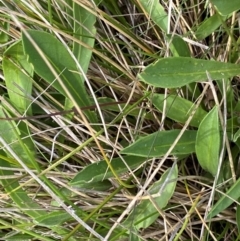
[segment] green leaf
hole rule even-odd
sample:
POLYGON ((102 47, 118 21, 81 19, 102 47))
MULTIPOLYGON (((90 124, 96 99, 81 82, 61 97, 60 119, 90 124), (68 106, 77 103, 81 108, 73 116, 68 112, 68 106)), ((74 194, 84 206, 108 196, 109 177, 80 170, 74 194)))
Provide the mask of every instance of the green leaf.
MULTIPOLYGON (((24 213, 30 216, 35 219, 35 218, 39 216, 46 215, 46 212, 42 210, 41 211, 42 207, 38 205, 35 201, 31 199, 23 189, 19 187, 19 184, 17 180, 9 179, 8 180, 7 176, 13 176, 14 172, 10 170, 12 166, 10 164, 0 157, 1 166, 4 167, 9 168, 9 170, 4 170, 0 169, 0 174, 2 177, 6 176, 6 178, 5 179, 1 178, 1 183, 4 189, 5 189, 5 193, 9 193, 8 194, 18 207, 23 210, 24 213)), ((4 154, 2 150, 0 152, 2 157, 4 154)))
MULTIPOLYGON (((236 216, 236 220, 238 229, 238 233, 240 233, 240 205, 237 205, 236 216)), ((238 198, 238 203, 240 201, 238 198)))
POLYGON ((202 168, 209 172, 214 176, 216 175, 219 163, 220 138, 219 124, 218 115, 218 107, 216 106, 211 110, 203 120, 200 125, 197 133, 196 144, 196 153, 198 160, 198 161, 202 168))
POLYGON ((168 16, 166 12, 165 11, 164 7, 160 4, 158 0, 153 0, 149 1, 143 0, 141 0, 139 1, 141 5, 148 14, 151 20, 166 33, 167 33, 168 23, 168 16))
POLYGON ((35 222, 40 225, 49 226, 53 226, 60 225, 64 222, 69 221, 67 220, 72 219, 71 215, 67 213, 64 211, 52 211, 51 213, 40 216, 35 219, 35 222))
POLYGON ((238 139, 240 135, 240 130, 239 128, 235 134, 234 134, 233 138, 233 142, 236 142, 238 139))
POLYGON ((225 0, 212 0, 212 3, 216 6, 218 10, 222 15, 226 15, 231 14, 231 13, 240 9, 240 1, 238 0, 233 0, 229 1, 225 0))
MULTIPOLYGON (((134 143, 127 147, 122 150, 121 153, 126 154, 145 157, 157 157, 165 155, 179 134, 181 130, 171 130, 169 131, 159 131, 141 138, 134 143)), ((188 130, 183 133, 183 134, 171 153, 172 155, 189 154, 195 152, 196 131, 192 131, 188 130)))
POLYGON ((87 190, 103 191, 105 191, 109 190, 112 186, 111 182, 108 180, 102 180, 104 181, 93 182, 81 184, 80 186, 77 186, 83 188, 87 190))
POLYGON ((9 17, 5 17, 3 21, 3 16, 0 24, 0 30, 1 28, 0 35, 0 43, 5 43, 9 40, 9 36, 8 32, 9 34, 10 19, 9 17))
POLYGON ((25 241, 32 240, 33 236, 28 234, 23 234, 17 233, 19 234, 11 235, 12 236, 7 235, 2 238, 5 238, 1 240, 12 241, 20 241, 27 240, 25 241), (7 237, 8 236, 10 237, 7 237))
MULTIPOLYGON (((28 115, 32 115, 32 107, 31 109, 32 100, 28 97, 32 95, 32 88, 33 66, 27 61, 27 57, 23 51, 22 41, 18 41, 12 45, 4 52, 3 59, 3 69, 7 90, 11 105, 13 105, 15 109, 22 114, 27 113, 28 115)), ((31 156, 34 156, 35 152, 34 144, 30 136, 29 129, 26 123, 22 122, 17 125, 22 139, 19 143, 14 142, 14 150, 22 149, 19 152, 22 156, 24 152, 22 147, 20 147, 20 143, 24 143, 25 148, 31 156)), ((14 131, 9 131, 7 136, 3 136, 7 143, 11 143, 10 138, 14 139, 18 142, 17 139, 20 137, 12 132, 14 131)), ((3 127, 7 125, 9 129, 15 128, 13 124, 9 125, 1 121, 1 125, 0 129, 5 131, 8 130, 3 127)), ((25 159, 30 160, 29 156, 25 159)), ((5 115, 2 115, 0 116, 5 117, 5 115)), ((34 158, 33 162, 36 163, 34 158)))
POLYGON ((167 39, 169 43, 170 41, 170 49, 174 57, 190 57, 191 55, 191 53, 187 44, 182 38, 176 35, 172 36, 173 35, 167 35, 167 39))
MULTIPOLYGON (((162 29, 162 30, 166 35, 168 32, 168 15, 165 10, 163 6, 160 4, 158 0, 154 0, 148 1, 144 0, 140 0, 140 5, 149 16, 149 17, 158 27, 162 29)), ((179 56, 185 56, 187 57, 191 55, 188 46, 182 38, 178 36, 167 35, 166 38, 167 40, 170 44, 170 49, 173 55, 174 56, 178 57, 179 56)))
MULTIPOLYGON (((96 162, 87 166, 81 171, 76 175, 70 183, 70 185, 79 187, 83 187, 90 182, 95 183, 115 176, 113 174, 111 171, 108 167, 106 161, 102 160, 103 161, 96 162)), ((121 158, 114 158, 111 162, 111 164, 113 168, 117 174, 121 174, 126 172, 130 169, 127 168, 133 169, 141 165, 147 159, 133 156, 126 156, 122 158, 124 159, 124 163, 121 158)))
POLYGON ((199 26, 195 33, 195 37, 196 36, 198 40, 202 40, 206 38, 206 37, 210 35, 221 25, 223 21, 224 21, 229 17, 222 17, 222 20, 220 15, 216 13, 202 22, 199 26))
POLYGON ((214 61, 198 59, 183 57, 175 57, 171 58, 163 58, 145 68, 145 69, 142 73, 138 75, 141 81, 146 83, 157 87, 168 88, 173 88, 180 87, 193 82, 207 80, 206 72, 207 70, 210 75, 212 79, 217 79, 228 78, 239 74, 239 65, 237 64, 225 63, 214 61))
MULTIPOLYGON (((14 121, 2 120, 0 122, 0 133, 2 133, 2 137, 6 143, 10 145, 12 150, 14 150, 15 154, 22 160, 24 160, 25 164, 29 166, 29 167, 33 167, 37 170, 39 170, 39 167, 35 159, 34 154, 34 149, 29 149, 33 147, 31 139, 27 138, 27 140, 26 141, 25 136, 29 134, 22 132, 21 132, 19 128, 14 121)), ((1 119, 6 117, 3 111, 3 107, 1 105, 0 108, 0 115, 1 119)), ((7 149, 6 152, 4 147, 4 150, 9 157, 13 157, 8 153, 7 149)), ((23 130, 24 126, 22 126, 23 130)))
MULTIPOLYGON (((191 114, 191 110, 195 109, 195 104, 192 102, 178 96, 173 95, 169 95, 168 94, 167 99, 164 94, 154 94, 152 98, 152 102, 157 109, 161 112, 163 112, 164 104, 164 99, 166 102, 166 116, 171 119, 177 121, 175 122, 185 123, 191 114)), ((200 107, 198 107, 190 123, 191 126, 198 127, 203 118, 206 116, 207 112, 200 107)))
MULTIPOLYGON (((73 53, 76 57, 82 68, 85 74, 86 74, 92 54, 91 48, 94 46, 95 40, 96 29, 95 28, 96 16, 93 14, 89 12, 84 8, 79 5, 74 1, 73 2, 73 16, 74 26, 74 37, 89 46, 89 48, 83 47, 82 45, 75 41, 73 43, 73 53)), ((81 81, 84 81, 83 77, 81 81)))
MULTIPOLYGON (((160 180, 154 183, 148 190, 149 194, 153 196, 152 198, 159 209, 163 209, 167 204, 174 192, 176 185, 177 181, 178 171, 177 164, 172 169, 168 169, 162 176, 160 180)), ((126 227, 131 227, 133 224, 138 231, 141 228, 146 228, 150 226, 160 215, 155 206, 150 199, 143 199, 139 204, 130 214, 126 220, 121 224, 126 227)))
POLYGON ((221 212, 225 210, 228 207, 235 201, 240 197, 240 179, 238 179, 227 192, 227 193, 220 198, 210 211, 208 215, 208 219, 210 219, 217 215, 221 212))
POLYGON ((31 108, 29 108, 31 101, 28 97, 32 95, 32 87, 33 67, 27 60, 27 56, 24 54, 23 49, 22 42, 18 41, 12 45, 4 52, 3 59, 3 71, 6 83, 9 98, 10 98, 11 102, 14 106, 20 113, 24 113, 27 109, 30 116, 31 114, 31 108))
MULTIPOLYGON (((42 53, 45 57, 50 62, 52 66, 58 74, 61 79, 66 89, 66 91, 63 87, 56 79, 56 77, 49 68, 45 61, 34 45, 24 33, 22 37, 25 52, 29 57, 29 61, 32 63, 37 74, 47 81, 48 83, 52 85, 62 94, 67 98, 69 98, 68 91, 72 98, 76 101, 79 107, 90 106, 90 99, 85 88, 84 83, 79 75, 75 62, 72 58, 67 50, 62 43, 50 34, 45 32, 33 30, 28 30, 27 33, 34 42, 41 50, 42 53)), ((97 121, 96 117, 91 111, 87 110, 83 112, 85 112, 89 118, 90 122, 94 123, 98 122, 97 121)))

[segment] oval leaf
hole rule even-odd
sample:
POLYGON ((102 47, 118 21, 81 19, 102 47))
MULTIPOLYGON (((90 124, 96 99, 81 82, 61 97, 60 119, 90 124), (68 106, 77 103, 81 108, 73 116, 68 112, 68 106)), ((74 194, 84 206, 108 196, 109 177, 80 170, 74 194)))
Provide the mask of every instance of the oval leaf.
POLYGON ((11 101, 18 110, 19 112, 24 113, 27 109, 30 116, 31 114, 31 108, 29 108, 31 101, 28 97, 32 95, 32 81, 31 77, 33 76, 33 67, 27 60, 27 56, 23 53, 22 41, 12 44, 4 53, 3 58, 3 70, 7 88, 8 94, 11 101))
MULTIPOLYGON (((165 207, 172 196, 174 192, 176 185, 177 181, 178 171, 177 165, 175 165, 172 169, 168 169, 162 176, 160 180, 154 183, 148 190, 149 194, 153 196, 152 198, 159 209, 161 209, 165 207), (155 194, 158 197, 154 197, 155 194)), ((150 226, 158 217, 160 215, 155 206, 152 202, 151 199, 143 199, 135 209, 131 213, 123 224, 123 225, 128 227, 132 225, 133 224, 138 231, 141 228, 146 228, 150 226)))
MULTIPOLYGON (((90 182, 94 183, 97 182, 102 181, 109 178, 114 177, 113 173, 111 171, 108 167, 107 162, 103 160, 89 165, 86 167, 76 175, 70 183, 73 186, 84 187, 90 182)), ((147 159, 133 156, 125 156, 124 159, 125 163, 123 162, 121 158, 114 158, 111 162, 111 164, 113 168, 117 174, 121 174, 126 172, 129 170, 128 167, 132 169, 133 169, 141 165, 147 159)))
POLYGON ((47 226, 53 226, 60 225, 64 222, 68 221, 69 220, 73 218, 67 213, 63 211, 54 211, 52 212, 38 217, 33 221, 40 225, 47 226))
POLYGON ((231 77, 239 74, 239 65, 235 64, 206 60, 190 58, 186 57, 174 57, 170 58, 163 58, 145 68, 145 69, 142 73, 138 75, 141 81, 146 82, 146 83, 157 87, 168 88, 174 88, 183 86, 190 83, 198 81, 202 81, 207 78, 206 73, 207 70, 212 79, 219 79, 231 77))
MULTIPOLYGON (((125 154, 129 154, 137 156, 150 157, 157 157, 165 155, 179 134, 181 130, 172 130, 168 131, 164 131, 156 132, 147 136, 141 138, 134 143, 122 150, 121 153, 125 154)), ((181 154, 190 154, 194 152, 195 152, 196 131, 186 130, 176 145, 171 153, 172 154, 180 155, 181 154)))
MULTIPOLYGON (((48 33, 40 31, 32 30, 27 31, 29 38, 23 33, 22 38, 25 52, 29 57, 29 61, 32 63, 37 74, 40 76, 50 84, 54 86, 57 90, 67 98, 69 97, 68 92, 74 100, 78 103, 79 107, 89 106, 91 104, 89 96, 85 88, 84 83, 79 74, 76 67, 76 64, 67 50, 61 42, 57 40, 54 36, 48 33), (40 49, 42 53, 45 57, 50 62, 52 66, 59 75, 65 87, 64 89, 60 82, 56 81, 56 77, 49 68, 42 56, 35 47, 32 42, 33 40, 40 49), (30 41, 29 36, 30 37, 32 41, 30 41)), ((85 112, 89 118, 92 123, 96 123, 97 121, 95 114, 88 110, 83 112, 85 112)))
POLYGON ((195 34, 198 40, 202 40, 213 33, 227 18, 228 17, 222 17, 217 13, 203 21, 198 27, 197 32, 196 30, 195 34))
MULTIPOLYGON (((166 99, 164 94, 154 94, 152 98, 152 102, 157 109, 161 112, 163 112, 164 102, 165 99, 166 103, 166 108, 167 108, 166 112, 166 116, 171 119, 177 121, 175 122, 185 123, 191 114, 191 110, 195 108, 195 104, 190 101, 187 100, 178 96, 173 95, 169 95, 166 99)), ((198 127, 202 119, 206 116, 207 112, 200 107, 196 110, 196 111, 190 123, 191 126, 198 127)))
POLYGON ((202 168, 209 172, 214 176, 216 175, 218 167, 219 161, 220 139, 219 125, 218 114, 218 107, 214 107, 203 120, 200 125, 197 133, 196 144, 196 153, 198 160, 199 164, 203 167, 202 168))

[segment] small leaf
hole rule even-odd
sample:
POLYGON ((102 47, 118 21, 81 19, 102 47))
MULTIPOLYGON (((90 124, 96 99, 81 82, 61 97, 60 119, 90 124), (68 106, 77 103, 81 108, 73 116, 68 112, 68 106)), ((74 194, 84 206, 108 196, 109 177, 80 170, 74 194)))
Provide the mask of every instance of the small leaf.
POLYGON ((222 23, 224 21, 228 18, 226 17, 222 17, 218 14, 217 13, 203 21, 198 27, 198 28, 195 33, 196 36, 198 40, 202 40, 213 33, 222 23), (222 18, 224 19, 221 19, 222 18))
POLYGON ((9 20, 10 16, 8 18, 4 13, 5 17, 2 17, 0 25, 1 29, 0 34, 0 43, 4 43, 8 42, 10 34, 9 36, 9 34, 10 18, 9 20))
MULTIPOLYGON (((129 146, 123 149, 120 153, 126 154, 145 157, 157 157, 165 155, 179 134, 181 130, 171 130, 169 131, 161 131, 153 133, 141 138, 129 146)), ((181 154, 190 154, 195 152, 196 131, 187 130, 183 134, 171 153, 172 154, 180 155, 181 154)))
POLYGON ((235 201, 237 201, 240 196, 240 179, 238 179, 227 192, 225 196, 224 194, 217 202, 210 211, 208 215, 208 219, 210 219, 217 215, 221 212, 225 210, 228 207, 235 201))
MULTIPOLYGON (((165 10, 158 0, 154 0, 148 1, 144 0, 140 0, 140 5, 149 16, 149 17, 158 27, 162 29, 162 31, 166 34, 168 33, 168 15, 165 10)), ((177 57, 179 56, 188 57, 191 55, 188 46, 182 38, 178 36, 167 35, 166 39, 170 44, 170 49, 173 55, 173 56, 177 57)))
MULTIPOLYGON (((89 165, 86 167, 76 175, 70 183, 70 185, 79 187, 83 187, 89 183, 91 183, 89 182, 95 183, 115 176, 113 174, 111 171, 108 167, 107 162, 103 160, 89 165)), ((124 158, 124 163, 121 158, 114 158, 111 162, 111 164, 113 168, 117 174, 121 174, 126 172, 129 170, 126 165, 127 164, 130 169, 133 169, 141 165, 147 159, 133 156, 126 156, 122 158, 124 158)))
MULTIPOLYGON (((149 194, 153 195, 153 199, 158 208, 161 209, 165 207, 172 196, 174 192, 176 186, 178 173, 177 164, 173 169, 169 169, 162 175, 161 179, 153 184, 148 190, 149 194), (154 195, 159 195, 155 198, 154 195)), ((141 228, 146 228, 150 226, 158 217, 160 215, 155 206, 150 199, 145 199, 140 202, 138 206, 134 209, 128 217, 123 223, 124 227, 129 227, 133 224, 138 231, 141 228)))
POLYGON ((237 64, 226 63, 215 61, 206 60, 198 59, 183 57, 172 57, 168 58, 163 58, 145 68, 145 69, 142 73, 138 75, 141 81, 146 83, 157 87, 168 88, 173 88, 180 87, 193 82, 205 80, 207 78, 206 73, 207 70, 212 79, 217 79, 228 78, 239 74, 239 65, 237 64))
POLYGON ((22 42, 18 41, 12 45, 4 52, 3 59, 3 70, 7 88, 8 94, 9 97, 14 106, 19 112, 24 113, 27 109, 30 116, 31 114, 31 109, 29 109, 31 102, 29 98, 32 94, 32 81, 31 77, 33 76, 33 67, 27 60, 27 56, 24 54, 23 49, 22 42))
POLYGON ((240 135, 240 129, 238 129, 238 131, 234 134, 233 138, 233 142, 236 142, 238 139, 240 135))
POLYGON ((165 11, 164 7, 160 4, 158 0, 154 0, 148 1, 144 0, 140 0, 141 7, 144 8, 145 12, 147 12, 149 16, 155 24, 159 27, 166 33, 167 33, 168 27, 168 16, 166 12, 165 11))
POLYGON ((203 120, 200 125, 197 133, 196 144, 196 153, 198 160, 198 161, 202 168, 209 172, 214 176, 216 175, 218 168, 219 161, 220 139, 219 125, 218 114, 218 110, 217 106, 211 110, 203 120))
POLYGON ((167 35, 167 39, 169 43, 170 41, 170 49, 174 57, 190 57, 191 55, 189 48, 186 42, 180 37, 176 35, 172 36, 173 35, 167 35))
MULTIPOLYGON (((168 95, 167 98, 162 94, 154 94, 152 98, 152 102, 157 109, 161 112, 163 112, 164 104, 164 99, 166 102, 166 116, 171 119, 177 121, 175 122, 185 123, 191 114, 191 110, 195 109, 195 104, 190 101, 187 100, 178 96, 172 95, 168 95)), ((198 127, 202 119, 206 116, 207 112, 200 107, 198 107, 190 123, 191 126, 198 127)))
POLYGON ((60 225, 64 222, 69 221, 67 220, 72 219, 71 215, 67 213, 64 211, 54 211, 52 212, 38 217, 34 220, 37 224, 45 226, 53 226, 60 225))
MULTIPOLYGON (((1 166, 1 167, 5 167, 9 169, 8 170, 0 169, 0 174, 3 178, 5 176, 7 177, 1 179, 1 184, 5 190, 5 193, 9 193, 8 194, 18 207, 23 210, 24 213, 35 219, 37 217, 43 215, 47 214, 46 213, 42 208, 43 207, 39 206, 37 202, 36 202, 28 196, 25 190, 21 188, 17 180, 10 179, 6 178, 9 176, 13 176, 14 174, 13 170, 12 172, 11 170, 12 166, 7 162, 6 163, 5 159, 0 158, 1 166)), ((1 156, 4 156, 5 153, 1 150, 0 151, 1 156)))

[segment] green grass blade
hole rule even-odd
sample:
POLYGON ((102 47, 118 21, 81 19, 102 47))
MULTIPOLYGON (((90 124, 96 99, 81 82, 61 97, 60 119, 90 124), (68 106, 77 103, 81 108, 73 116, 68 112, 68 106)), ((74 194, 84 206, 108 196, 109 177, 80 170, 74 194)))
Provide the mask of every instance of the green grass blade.
POLYGON ((223 195, 212 208, 209 213, 208 216, 209 220, 210 219, 214 217, 231 205, 234 201, 237 201, 240 196, 240 179, 238 179, 227 192, 226 195, 223 195))

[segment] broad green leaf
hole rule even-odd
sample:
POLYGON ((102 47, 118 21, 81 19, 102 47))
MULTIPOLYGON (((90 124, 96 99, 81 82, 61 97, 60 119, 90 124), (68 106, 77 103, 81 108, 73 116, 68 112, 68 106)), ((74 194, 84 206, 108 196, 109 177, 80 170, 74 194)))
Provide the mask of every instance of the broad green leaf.
POLYGON ((29 108, 31 101, 29 97, 32 93, 32 85, 33 67, 27 60, 27 56, 24 54, 23 49, 22 42, 18 41, 12 45, 4 52, 3 59, 3 71, 7 88, 9 98, 14 106, 20 113, 24 113, 27 109, 29 115, 31 115, 31 108, 29 108))
POLYGON ((146 83, 157 87, 168 88, 173 88, 180 87, 193 82, 207 80, 206 72, 208 72, 212 79, 219 79, 228 78, 239 74, 239 65, 237 64, 226 63, 215 61, 206 60, 198 59, 183 57, 172 57, 168 58, 163 58, 145 68, 145 69, 142 73, 138 75, 141 81, 146 83))
POLYGON ((217 13, 203 21, 199 26, 195 33, 196 36, 198 40, 200 40, 204 39, 208 36, 212 34, 222 23, 224 21, 229 17, 222 17, 218 14, 217 13))
MULTIPOLYGON (((111 171, 108 167, 106 161, 102 160, 103 161, 96 162, 87 166, 81 171, 76 175, 70 183, 70 185, 80 187, 85 187, 83 186, 90 182, 95 183, 115 176, 113 174, 111 171)), ((114 158, 111 162, 111 164, 113 168, 117 174, 121 174, 126 172, 130 169, 127 168, 133 169, 141 165, 147 159, 133 156, 125 156, 123 157, 124 161, 124 163, 121 158, 114 158), (128 167, 126 165, 127 163, 128 167)))
POLYGON ((191 55, 189 48, 186 42, 180 37, 176 35, 172 36, 171 35, 167 35, 167 39, 170 43, 170 49, 174 57, 190 57, 191 55))
MULTIPOLYGON (((139 0, 140 4, 149 17, 158 27, 162 29, 162 30, 166 35, 168 32, 168 15, 163 7, 158 0, 153 0, 149 1, 143 0, 139 0)), ((188 46, 183 39, 178 36, 167 35, 166 38, 167 40, 170 44, 170 49, 173 55, 173 56, 177 57, 181 56, 186 57, 184 56, 188 57, 190 56, 190 52, 188 46)))
POLYGON ((28 234, 21 234, 17 233, 19 234, 11 235, 12 236, 7 235, 3 237, 1 236, 3 239, 1 240, 12 241, 19 241, 28 240, 32 240, 33 238, 34 237, 28 234))
POLYGON ((167 33, 168 21, 168 16, 166 12, 165 11, 164 7, 160 4, 158 0, 154 0, 148 1, 145 0, 141 0, 139 1, 144 10, 148 13, 150 19, 152 19, 152 21, 166 33, 167 33))
POLYGON ((220 138, 219 124, 218 115, 218 110, 217 106, 211 110, 203 120, 200 125, 197 133, 196 144, 196 153, 198 160, 198 161, 202 168, 209 172, 214 176, 216 175, 219 163, 220 138))
POLYGON ((231 205, 234 201, 237 201, 240 196, 240 179, 238 179, 227 192, 226 195, 223 195, 212 208, 209 213, 208 215, 208 219, 210 219, 214 217, 231 205))
MULTIPOLYGON (((165 155, 179 134, 181 130, 172 130, 168 131, 161 131, 153 133, 141 138, 134 143, 127 147, 122 150, 121 153, 131 155, 146 157, 159 157, 165 155)), ((171 153, 171 154, 175 155, 188 154, 195 152, 196 131, 187 130, 183 134, 171 153)))
POLYGON ((138 232, 137 228, 134 226, 132 228, 131 226, 131 231, 129 235, 129 239, 127 240, 132 241, 142 241, 144 240, 140 237, 142 236, 137 234, 138 232))
MULTIPOLYGON (((4 52, 3 59, 3 69, 8 95, 10 99, 11 105, 16 108, 18 112, 22 113, 27 113, 28 115, 32 115, 32 111, 31 104, 32 100, 28 97, 32 95, 32 88, 33 66, 27 61, 27 57, 23 51, 22 41, 18 41, 12 45, 4 52)), ((29 137, 27 138, 22 138, 21 143, 23 143, 32 157, 35 154, 34 149, 35 151, 34 144, 31 138, 29 137)), ((29 129, 26 123, 22 122, 18 124, 19 133, 21 133, 21 137, 28 136, 30 136, 29 129)), ((9 131, 9 135, 11 132, 13 135, 4 136, 8 144, 7 138, 14 137, 14 133, 9 131)), ((15 146, 14 150, 21 148, 19 143, 15 143, 14 146, 15 146)), ((8 130, 1 127, 1 128, 4 131, 8 130)), ((15 134, 16 141, 18 137, 15 134)), ((26 153, 21 150, 20 153, 26 153)), ((27 157, 26 159, 28 160, 31 158, 27 157)), ((0 125, 6 125, 2 123, 0 125)), ((8 126, 13 129, 13 124, 12 127, 8 126)), ((34 161, 36 164, 35 159, 34 157, 34 161)))
MULTIPOLYGON (((16 153, 21 160, 24 160, 25 164, 29 166, 29 167, 33 167, 37 170, 39 170, 39 167, 36 161, 35 162, 34 151, 33 146, 31 141, 29 138, 26 140, 25 136, 28 135, 26 132, 22 132, 19 128, 14 121, 2 120, 0 122, 0 132, 2 137, 6 143, 10 145, 12 150, 16 153)), ((4 107, 0 106, 0 115, 1 119, 6 117, 4 113, 3 111, 4 107)), ((7 155, 12 158, 12 156, 6 151, 7 155)), ((26 128, 26 126, 22 126, 22 129, 26 128)), ((7 113, 6 109, 5 113, 7 113)))
POLYGON ((102 180, 104 181, 92 182, 82 184, 79 186, 77 186, 85 189, 88 190, 102 191, 106 191, 109 190, 112 186, 111 182, 108 180, 102 180))
MULTIPOLYGON (((167 99, 164 94, 154 94, 151 100, 152 100, 153 105, 161 112, 163 112, 164 102, 165 100, 166 102, 166 116, 171 119, 177 121, 175 122, 185 123, 191 114, 192 110, 195 108, 195 104, 192 102, 178 96, 172 95, 167 96, 167 99)), ((203 118, 206 116, 207 112, 203 109, 200 107, 198 107, 195 113, 192 118, 191 122, 190 123, 191 126, 198 127, 203 118)))
MULTIPOLYGON (((13 176, 14 172, 10 170, 12 166, 6 161, 0 157, 1 166, 4 167, 9 168, 9 170, 4 170, 0 169, 0 174, 2 177, 5 176, 7 177, 4 180, 3 178, 0 180, 2 185, 5 190, 5 193, 9 193, 8 194, 18 207, 23 210, 23 212, 32 217, 33 218, 35 218, 39 216, 46 215, 46 212, 42 210, 42 207, 32 200, 22 188, 19 188, 19 185, 18 180, 8 179, 7 176, 13 176)), ((2 150, 0 152, 2 157, 5 155, 3 151, 2 150)))
POLYGON ((72 219, 71 215, 67 213, 64 211, 52 211, 51 213, 43 215, 38 217, 34 220, 36 224, 47 226, 53 226, 60 225, 64 222, 69 221, 67 220, 72 219))
MULTIPOLYGON (((165 207, 172 196, 174 192, 176 185, 177 181, 178 171, 177 165, 171 169, 168 169, 162 176, 160 180, 154 183, 148 190, 149 194, 154 197, 152 198, 157 206, 160 210, 165 207), (156 195, 156 197, 153 196, 156 195)), ((137 206, 130 214, 126 220, 121 224, 125 227, 131 227, 133 224, 138 231, 141 228, 147 228, 158 218, 160 214, 150 199, 143 199, 137 206)))
MULTIPOLYGON (((76 64, 63 44, 57 40, 54 36, 48 33, 41 31, 32 30, 28 30, 27 33, 35 43, 41 50, 42 54, 48 59, 52 66, 58 74, 62 81, 65 87, 70 94, 73 99, 78 103, 79 107, 90 106, 90 100, 87 92, 85 88, 84 83, 80 76, 81 75, 77 70, 76 64)), ((27 36, 23 33, 22 38, 25 52, 29 57, 29 61, 33 64, 35 72, 50 84, 54 86, 57 90, 67 98, 69 97, 67 93, 58 81, 47 65, 43 58, 27 36)), ((88 110, 83 112, 85 112, 89 118, 92 123, 96 123, 97 121, 95 114, 88 110)))
POLYGON ((212 3, 216 6, 218 10, 222 15, 226 15, 231 14, 231 13, 240 9, 240 1, 238 0, 233 0, 229 1, 225 0, 211 0, 212 3))

